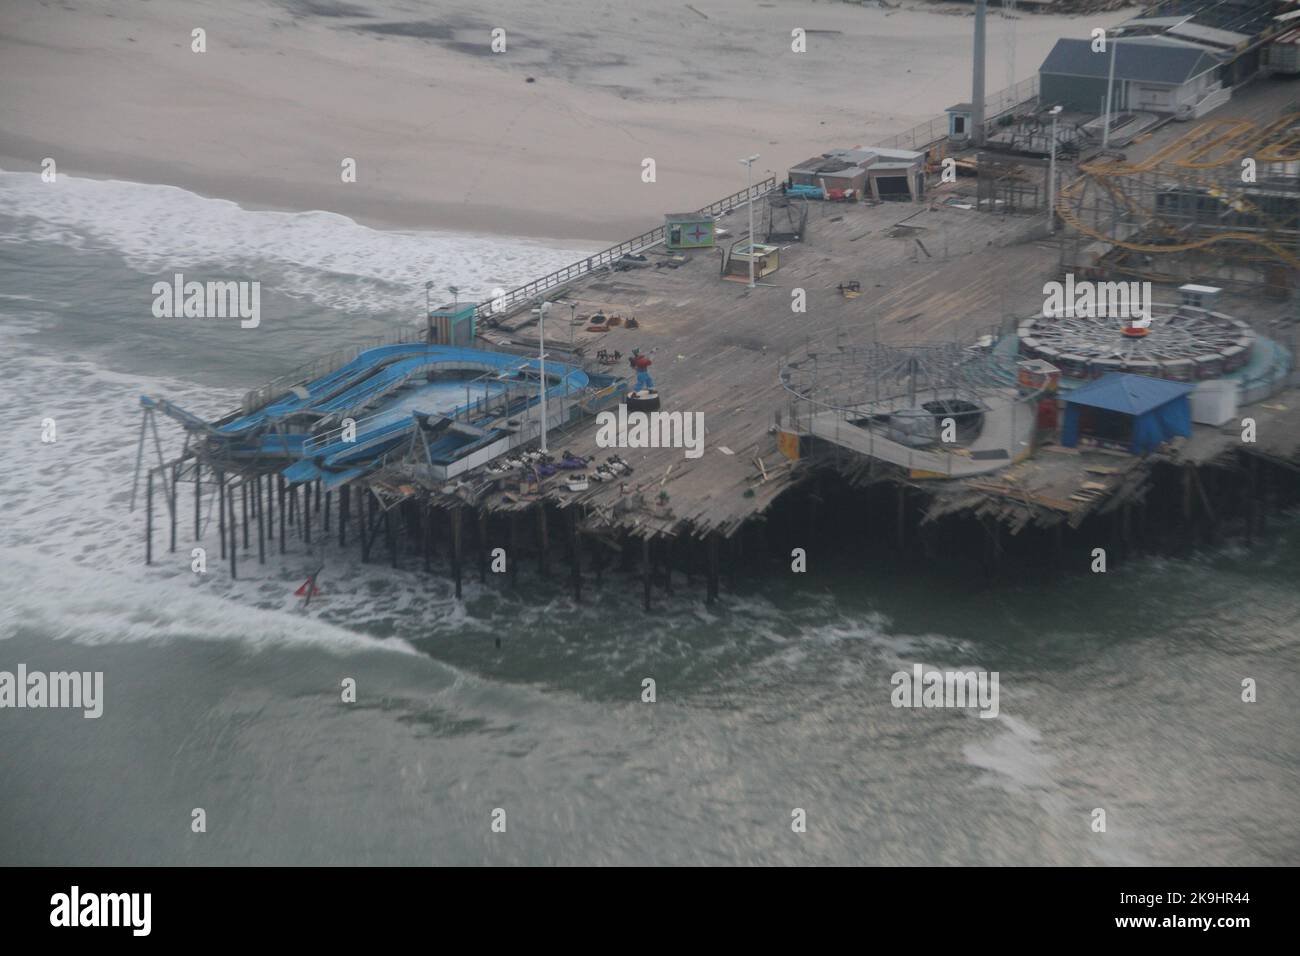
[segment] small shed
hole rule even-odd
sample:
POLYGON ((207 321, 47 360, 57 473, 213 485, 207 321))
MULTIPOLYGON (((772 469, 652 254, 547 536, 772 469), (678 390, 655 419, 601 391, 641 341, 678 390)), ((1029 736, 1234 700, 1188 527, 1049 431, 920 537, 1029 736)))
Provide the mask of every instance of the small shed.
POLYGON ((446 304, 432 310, 428 313, 428 336, 430 344, 453 345, 472 345, 476 334, 475 319, 476 307, 474 303, 462 304, 446 304))
POLYGON ((1193 284, 1185 284, 1178 287, 1183 304, 1194 307, 1212 310, 1217 306, 1222 290, 1218 287, 1193 284))
POLYGON ((915 154, 915 159, 889 158, 873 163, 867 170, 869 195, 878 201, 901 200, 918 200, 924 196, 924 169, 921 154, 915 154))
POLYGON ((789 181, 792 186, 809 186, 827 190, 854 191, 860 196, 865 187, 867 176, 865 167, 874 160, 874 153, 862 150, 838 149, 810 158, 790 168, 789 181))
POLYGON ((1061 441, 1065 447, 1075 447, 1082 442, 1099 446, 1125 450, 1134 454, 1145 454, 1176 435, 1191 436, 1191 411, 1189 397, 1195 386, 1189 384, 1134 374, 1116 372, 1105 375, 1067 395, 1061 441))
POLYGON ((752 258, 754 264, 754 275, 756 280, 775 272, 779 267, 779 247, 761 243, 746 244, 735 246, 725 265, 725 275, 730 276, 747 278, 749 274, 749 264, 752 258))
POLYGON ((665 247, 670 250, 709 248, 715 245, 715 223, 711 216, 696 212, 688 213, 670 213, 665 216, 665 228, 666 232, 665 247))
POLYGON ((973 107, 971 103, 965 102, 948 107, 945 111, 948 118, 948 140, 956 143, 965 142, 971 138, 973 115, 973 107))
POLYGON ((810 187, 855 197, 869 195, 876 200, 899 199, 920 199, 924 191, 924 152, 870 146, 869 148, 835 149, 804 161, 789 169, 790 187, 810 187))

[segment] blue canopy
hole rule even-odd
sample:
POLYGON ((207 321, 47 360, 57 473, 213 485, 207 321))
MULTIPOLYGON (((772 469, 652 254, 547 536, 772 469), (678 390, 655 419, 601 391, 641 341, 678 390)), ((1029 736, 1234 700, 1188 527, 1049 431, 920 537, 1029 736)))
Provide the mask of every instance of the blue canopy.
POLYGON ((1077 446, 1080 430, 1080 413, 1083 408, 1093 408, 1132 417, 1133 421, 1129 450, 1135 453, 1146 453, 1174 435, 1191 436, 1191 411, 1188 396, 1194 389, 1195 385, 1127 373, 1110 373, 1070 393, 1066 398, 1066 410, 1062 433, 1062 444, 1068 447, 1077 446))

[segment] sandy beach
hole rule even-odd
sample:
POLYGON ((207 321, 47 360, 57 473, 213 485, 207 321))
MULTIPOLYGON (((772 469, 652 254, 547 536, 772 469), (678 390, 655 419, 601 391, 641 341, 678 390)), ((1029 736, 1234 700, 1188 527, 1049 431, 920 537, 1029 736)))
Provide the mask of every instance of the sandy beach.
MULTIPOLYGON (((43 157, 55 158, 60 173, 168 184, 258 208, 334 211, 373 225, 610 242, 652 226, 664 212, 697 207, 745 185, 735 158, 757 152, 756 178, 828 148, 872 143, 917 124, 970 95, 970 6, 915 5, 891 9, 777 0, 709 0, 663 7, 617 0, 596 6, 577 0, 530 4, 484 0, 427 5, 395 0, 343 2, 328 0, 183 0, 134 4, 69 0, 4 7, 0 23, 0 169, 37 169, 43 157), (807 53, 791 52, 791 30, 807 30, 807 53), (194 28, 206 30, 206 53, 191 50, 194 28), (505 52, 492 52, 492 30, 505 29, 505 52), (644 159, 655 159, 656 182, 642 182, 644 159), (356 182, 343 182, 342 162, 356 160, 356 182)), ((1097 18, 1020 15, 1016 20, 1015 75, 1030 77, 1058 36, 1083 33, 1097 18)), ((988 91, 1007 86, 1007 20, 990 10, 988 91)))

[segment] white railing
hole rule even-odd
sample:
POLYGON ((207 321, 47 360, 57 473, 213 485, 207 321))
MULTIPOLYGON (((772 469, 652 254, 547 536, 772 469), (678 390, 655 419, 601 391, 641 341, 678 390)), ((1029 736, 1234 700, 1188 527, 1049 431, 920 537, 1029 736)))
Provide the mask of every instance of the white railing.
MULTIPOLYGON (((485 319, 508 313, 520 305, 534 300, 542 293, 601 268, 614 265, 625 255, 634 254, 663 242, 666 235, 665 226, 661 225, 642 234, 612 246, 478 305, 476 309, 476 318, 485 319)), ((778 186, 775 177, 770 177, 747 188, 701 208, 699 214, 715 217, 747 203, 761 198, 778 186)))
POLYGON ((364 351, 381 346, 423 342, 423 331, 415 328, 402 328, 392 333, 340 349, 312 360, 246 393, 241 403, 241 411, 246 415, 256 411, 289 392, 294 387, 326 376, 354 360, 364 351))
POLYGON ((344 425, 316 435, 311 436, 303 441, 303 449, 304 457, 313 457, 322 449, 340 440, 343 434, 352 428, 354 435, 361 435, 373 422, 387 414, 380 412, 355 421, 352 426, 344 425))

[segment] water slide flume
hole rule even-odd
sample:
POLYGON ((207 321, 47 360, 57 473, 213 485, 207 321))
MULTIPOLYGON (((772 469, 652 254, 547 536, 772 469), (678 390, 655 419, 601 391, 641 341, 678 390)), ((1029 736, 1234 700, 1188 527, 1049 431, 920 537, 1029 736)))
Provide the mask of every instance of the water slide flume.
MULTIPOLYGON (((289 386, 284 394, 253 413, 233 415, 211 424, 163 399, 142 397, 144 407, 170 416, 212 446, 217 455, 246 463, 258 459, 293 459, 279 470, 290 483, 321 480, 328 489, 355 479, 377 467, 387 453, 408 444, 418 428, 422 430, 430 464, 446 466, 518 432, 517 418, 540 403, 539 360, 519 355, 453 346, 402 344, 369 349, 341 367, 313 380, 289 386)), ((551 362, 545 368, 547 399, 574 396, 588 387, 588 376, 579 368, 551 362)))

